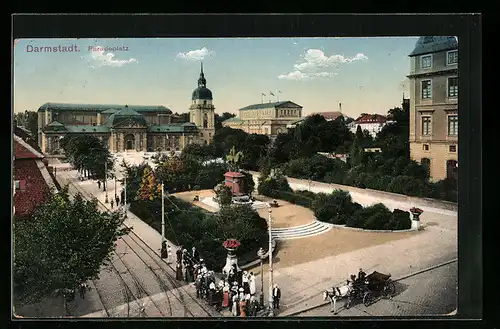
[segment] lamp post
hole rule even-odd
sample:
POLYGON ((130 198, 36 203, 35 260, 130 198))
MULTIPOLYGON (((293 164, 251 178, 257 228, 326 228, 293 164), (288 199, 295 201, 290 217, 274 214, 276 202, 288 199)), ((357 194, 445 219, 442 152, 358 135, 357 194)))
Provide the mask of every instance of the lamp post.
MULTIPOLYGON (((115 173, 114 175, 114 198, 116 201, 117 197, 117 178, 115 173)), ((117 206, 118 208, 118 205, 117 206)))
POLYGON ((265 253, 263 248, 262 247, 258 250, 257 254, 260 259, 260 266, 261 280, 261 284, 260 303, 260 307, 263 308, 264 308, 264 281, 263 274, 264 276, 263 269, 263 262, 265 253))
POLYGON ((168 258, 168 253, 166 244, 165 231, 165 212, 164 197, 165 199, 164 190, 164 184, 162 181, 161 186, 161 237, 162 235, 161 244, 161 258, 168 258))
POLYGON ((271 206, 269 204, 268 209, 268 219, 269 241, 269 246, 268 250, 269 258, 269 302, 268 309, 269 307, 269 312, 268 316, 274 316, 273 301, 273 278, 272 257, 272 218, 271 214, 272 214, 271 206))
POLYGON ((105 161, 105 171, 104 180, 104 184, 103 185, 105 193, 106 191, 105 196, 105 203, 108 203, 108 195, 106 187, 107 181, 107 158, 105 161))
POLYGON ((127 218, 127 188, 126 173, 124 176, 124 218, 127 218))

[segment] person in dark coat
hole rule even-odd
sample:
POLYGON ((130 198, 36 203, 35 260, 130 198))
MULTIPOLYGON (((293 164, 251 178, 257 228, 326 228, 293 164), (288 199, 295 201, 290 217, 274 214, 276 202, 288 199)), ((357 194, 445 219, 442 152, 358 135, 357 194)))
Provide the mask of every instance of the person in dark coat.
POLYGON ((196 248, 196 247, 193 246, 192 249, 192 253, 191 255, 193 259, 195 262, 199 262, 200 261, 200 257, 199 253, 196 248))
POLYGON ((177 262, 178 263, 182 263, 182 255, 183 257, 182 250, 182 246, 179 246, 179 247, 176 252, 177 262))
POLYGON ((193 268, 191 264, 188 264, 187 268, 186 266, 187 276, 187 282, 190 283, 194 281, 193 270, 193 268))
POLYGON ((273 308, 275 309, 279 309, 279 304, 281 296, 281 291, 277 284, 275 284, 272 291, 273 299, 273 308))
POLYGON ((121 192, 120 201, 121 199, 121 204, 124 205, 125 196, 125 192, 123 189, 121 192))
POLYGON ((182 265, 181 263, 177 263, 176 268, 176 278, 178 281, 182 281, 183 280, 183 276, 182 265))
POLYGON ((115 199, 117 207, 118 207, 120 203, 120 199, 118 195, 116 195, 115 199))
POLYGON ((101 182, 100 181, 96 182, 98 183, 98 187, 100 190, 101 186, 101 182))

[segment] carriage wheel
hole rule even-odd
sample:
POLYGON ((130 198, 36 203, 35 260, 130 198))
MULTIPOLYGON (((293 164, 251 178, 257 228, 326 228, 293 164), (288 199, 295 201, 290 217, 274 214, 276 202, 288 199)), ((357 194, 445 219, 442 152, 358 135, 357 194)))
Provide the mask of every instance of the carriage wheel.
POLYGON ((395 294, 396 291, 394 282, 390 281, 385 284, 383 291, 384 296, 387 297, 392 298, 395 294))
POLYGON ((363 297, 363 305, 364 303, 365 307, 367 307, 372 304, 373 300, 373 294, 372 296, 371 292, 366 292, 363 297))

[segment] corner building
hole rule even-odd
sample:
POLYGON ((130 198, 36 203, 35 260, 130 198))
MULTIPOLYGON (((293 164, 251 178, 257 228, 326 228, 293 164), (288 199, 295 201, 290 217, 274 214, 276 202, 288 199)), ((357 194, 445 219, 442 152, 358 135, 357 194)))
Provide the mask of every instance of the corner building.
POLYGON ((411 158, 429 168, 431 180, 436 181, 448 178, 458 178, 458 43, 456 37, 429 36, 419 38, 414 49, 409 56, 411 60, 411 68, 409 76, 410 82, 410 133, 409 137, 411 158))
POLYGON ((111 152, 138 151, 182 151, 186 145, 195 143, 200 144, 207 144, 212 140, 214 132, 214 107, 212 103, 212 92, 207 89, 202 67, 197 89, 191 94, 193 103, 190 108, 190 122, 184 123, 172 123, 172 111, 164 106, 81 104, 47 103, 38 108, 38 135, 39 145, 43 153, 50 154, 62 153, 59 142, 64 136, 87 135, 92 135, 98 138, 108 147, 111 152))

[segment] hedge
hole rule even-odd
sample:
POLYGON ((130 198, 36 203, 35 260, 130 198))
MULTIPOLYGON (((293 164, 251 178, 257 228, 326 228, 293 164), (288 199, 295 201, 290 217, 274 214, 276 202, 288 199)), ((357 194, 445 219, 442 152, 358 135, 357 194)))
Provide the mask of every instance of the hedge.
POLYGON ((411 228, 411 224, 410 213, 396 208, 392 213, 383 203, 376 204, 368 207, 362 207, 359 203, 353 202, 349 192, 341 190, 335 190, 328 194, 324 193, 320 193, 316 194, 309 191, 282 191, 271 188, 278 185, 284 186, 283 182, 274 182, 272 178, 263 179, 259 185, 259 193, 270 197, 284 200, 294 204, 306 207, 312 210, 316 218, 320 221, 351 227, 373 230, 403 230, 411 228))
MULTIPOLYGON (((220 216, 221 212, 214 214, 173 197, 169 197, 176 207, 169 203, 165 203, 166 218, 167 222, 165 233, 167 239, 186 248, 196 247, 205 261, 208 267, 218 272, 224 266, 227 254, 221 243, 227 238, 232 237, 240 240, 241 244, 238 250, 240 264, 254 260, 258 249, 266 245, 268 238, 266 220, 262 218, 250 207, 243 205, 233 205, 234 211, 229 209, 220 216)), ((152 201, 131 201, 130 209, 134 214, 161 234, 161 203, 159 199, 152 201)))

